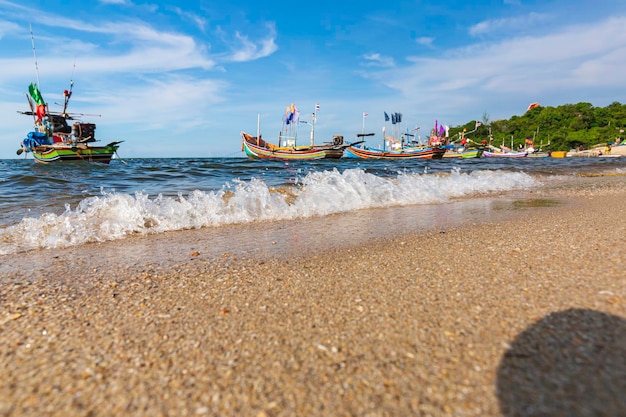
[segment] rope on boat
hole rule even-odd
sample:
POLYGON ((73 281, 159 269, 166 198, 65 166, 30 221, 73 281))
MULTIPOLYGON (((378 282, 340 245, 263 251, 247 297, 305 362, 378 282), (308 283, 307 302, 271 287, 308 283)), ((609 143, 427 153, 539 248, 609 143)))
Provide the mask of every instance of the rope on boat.
POLYGON ((127 165, 128 163, 120 157, 119 156, 116 150, 114 153, 118 160, 119 159, 122 163, 127 165))

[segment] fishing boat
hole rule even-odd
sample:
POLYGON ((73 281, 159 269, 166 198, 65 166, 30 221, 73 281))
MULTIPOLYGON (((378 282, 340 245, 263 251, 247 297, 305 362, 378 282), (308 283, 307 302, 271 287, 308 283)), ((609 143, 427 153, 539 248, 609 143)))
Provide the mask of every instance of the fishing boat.
POLYGON ((446 151, 443 157, 446 158, 460 158, 464 159, 475 158, 479 158, 483 156, 484 149, 485 149, 484 145, 479 145, 472 141, 468 138, 462 137, 460 143, 452 143, 443 147, 447 150, 446 151))
POLYGON ((444 158, 460 158, 464 159, 475 158, 479 158, 483 156, 483 152, 485 148, 486 142, 480 144, 472 140, 466 136, 477 131, 482 124, 477 121, 475 129, 469 132, 463 131, 459 132, 459 139, 444 146, 446 149, 446 153, 444 154, 444 158))
POLYGON ((469 148, 459 147, 457 148, 453 147, 447 149, 443 156, 445 158, 460 158, 465 159, 476 158, 480 158, 483 154, 484 149, 469 148))
POLYGON ((45 104, 36 84, 32 83, 29 88, 30 94, 27 98, 31 107, 31 111, 20 111, 21 114, 34 116, 34 130, 28 133, 26 137, 21 142, 20 147, 17 151, 18 155, 31 153, 36 162, 43 163, 70 161, 76 161, 95 162, 109 164, 119 147, 120 141, 111 142, 105 145, 96 144, 97 140, 95 136, 96 125, 92 123, 83 123, 77 120, 77 115, 66 112, 68 103, 72 93, 71 89, 63 91, 65 100, 62 112, 51 112, 45 104), (75 121, 70 127, 67 121, 75 121))
POLYGON ((524 143, 523 148, 519 149, 520 152, 523 151, 527 153, 527 157, 531 158, 535 158, 550 157, 552 152, 549 150, 543 150, 551 145, 550 140, 548 136, 548 143, 544 145, 543 142, 543 138, 538 148, 535 147, 536 143, 536 138, 539 132, 539 128, 538 128, 533 134, 533 138, 526 137, 524 143))
POLYGON ((344 150, 350 145, 345 143, 342 135, 334 135, 332 141, 319 144, 314 143, 315 122, 320 104, 316 104, 315 111, 312 115, 310 145, 297 145, 298 125, 302 123, 308 124, 308 121, 299 121, 299 111, 293 102, 286 110, 283 116, 283 125, 278 137, 278 144, 271 143, 263 139, 260 133, 260 114, 257 121, 257 135, 254 136, 242 131, 242 150, 249 159, 301 160, 332 159, 338 159, 344 155, 344 150))
MULTIPOLYGON (((29 92, 26 96, 31 111, 17 111, 22 114, 32 116, 34 120, 34 128, 21 142, 16 155, 31 153, 36 162, 44 163, 70 161, 76 161, 95 162, 109 164, 119 147, 120 141, 111 142, 105 145, 95 144, 100 141, 95 138, 96 125, 92 123, 84 123, 79 119, 86 114, 67 113, 68 104, 72 95, 73 84, 71 80, 69 90, 64 90, 63 94, 64 100, 62 111, 58 112, 51 111, 42 96, 39 86, 39 75, 37 70, 37 83, 31 83, 28 88, 29 92), (68 121, 74 122, 70 127, 68 121)), ((34 37, 33 38, 33 52, 35 52, 34 37)), ((37 62, 35 53, 35 65, 37 69, 37 62)))
MULTIPOLYGON (((488 144, 483 152, 483 156, 489 158, 520 158, 527 157, 528 151, 523 148, 518 151, 513 151, 513 138, 511 135, 511 147, 504 146, 504 138, 501 147, 496 147, 490 144, 488 144)), ((490 136, 490 143, 493 140, 490 136)))
POLYGON ((242 140, 242 148, 249 159, 265 159, 288 160, 303 160, 326 159, 337 159, 343 156, 344 150, 348 145, 343 144, 343 136, 339 135, 335 135, 332 144, 317 145, 309 146, 280 146, 267 142, 260 136, 253 136, 245 132, 241 132, 242 140))
POLYGON ((483 152, 483 156, 489 158, 518 158, 527 157, 527 152, 519 152, 513 151, 507 148, 505 149, 499 149, 494 147, 490 147, 488 151, 486 148, 483 152))
POLYGON ((378 148, 365 146, 364 143, 360 145, 351 145, 346 148, 346 157, 366 159, 384 159, 388 160, 411 159, 442 159, 445 152, 445 148, 433 147, 404 147, 398 150, 386 150, 378 148))
MULTIPOLYGON (((382 147, 373 147, 365 144, 363 138, 374 136, 374 133, 363 133, 357 134, 358 142, 352 144, 346 148, 346 157, 352 158, 369 159, 397 160, 412 159, 441 159, 447 150, 444 147, 446 140, 443 136, 443 125, 441 132, 436 128, 432 131, 427 145, 420 144, 418 141, 414 140, 414 134, 406 132, 401 135, 399 140, 386 134, 386 125, 383 129, 383 134, 384 138, 382 147)), ((400 113, 392 113, 392 124, 400 123, 402 116, 400 113)), ((390 119, 385 111, 385 122, 390 119)), ((419 128, 414 129, 416 132, 419 128)))

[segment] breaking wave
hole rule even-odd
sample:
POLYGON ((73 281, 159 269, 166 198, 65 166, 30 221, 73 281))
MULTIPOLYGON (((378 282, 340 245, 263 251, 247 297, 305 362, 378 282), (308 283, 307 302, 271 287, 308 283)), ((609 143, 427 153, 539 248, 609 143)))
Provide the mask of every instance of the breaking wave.
POLYGON ((532 188, 538 185, 538 181, 526 173, 486 170, 463 173, 458 169, 446 174, 424 174, 404 173, 384 178, 356 168, 341 172, 336 169, 309 173, 295 186, 272 187, 256 177, 248 181, 234 180, 225 184, 220 190, 207 192, 196 190, 186 195, 180 194, 176 197, 159 195, 153 196, 140 192, 129 194, 101 191, 101 195, 85 198, 73 208, 66 204, 63 214, 45 213, 36 218, 24 218, 19 223, 0 230, 0 255, 12 254, 35 249, 50 249, 118 239, 137 234, 143 235, 178 230, 220 226, 241 223, 298 219, 353 211, 363 209, 411 205, 444 203, 454 198, 477 196, 489 193, 532 188))

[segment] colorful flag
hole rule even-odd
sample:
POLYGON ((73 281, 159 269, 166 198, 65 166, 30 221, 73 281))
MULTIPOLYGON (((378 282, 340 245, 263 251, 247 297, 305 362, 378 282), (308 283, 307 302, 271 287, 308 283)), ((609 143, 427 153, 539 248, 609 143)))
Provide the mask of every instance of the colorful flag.
POLYGON ((320 110, 320 105, 318 102, 315 106, 315 110, 318 111, 316 110, 320 110))
POLYGON ((367 112, 363 112, 363 118, 367 118, 368 117, 368 113, 367 112))
POLYGON ((29 87, 29 92, 31 96, 37 105, 44 105, 44 101, 38 88, 36 84, 32 83, 31 83, 29 87))
POLYGON ((45 116, 46 112, 45 111, 45 105, 43 104, 38 104, 36 107, 36 113, 37 119, 41 121, 45 116))
POLYGON ((283 118, 284 123, 287 125, 291 124, 291 123, 293 119, 293 113, 291 110, 291 106, 286 106, 285 114, 283 118))
POLYGON ((476 123, 475 129, 476 129, 482 125, 482 123, 478 121, 476 123))

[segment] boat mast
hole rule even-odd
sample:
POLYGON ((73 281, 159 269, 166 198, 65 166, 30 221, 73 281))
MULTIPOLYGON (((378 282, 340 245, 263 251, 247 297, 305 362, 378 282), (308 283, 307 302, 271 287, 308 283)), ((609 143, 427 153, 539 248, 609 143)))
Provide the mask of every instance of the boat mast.
POLYGON ((260 146, 260 112, 257 116, 257 146, 260 146))
POLYGON ((314 146, 314 130, 316 119, 316 113, 318 106, 317 104, 316 104, 314 112, 312 114, 312 124, 310 138, 310 146, 314 146))
POLYGON ((365 112, 363 112, 362 121, 362 134, 364 134, 365 118, 366 120, 367 114, 366 112, 365 112))
POLYGON ((31 35, 32 47, 34 56, 34 60, 36 72, 37 82, 37 87, 41 90, 39 75, 37 59, 36 54, 35 44, 34 37, 32 30, 32 26, 30 23, 29 26, 31 35))

